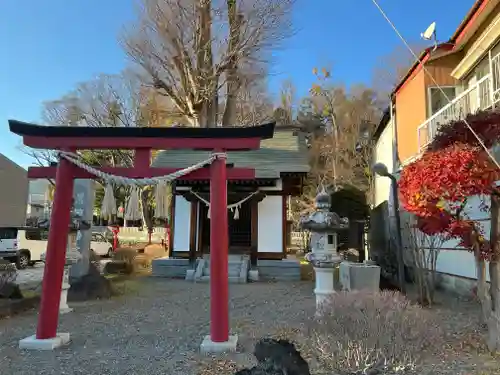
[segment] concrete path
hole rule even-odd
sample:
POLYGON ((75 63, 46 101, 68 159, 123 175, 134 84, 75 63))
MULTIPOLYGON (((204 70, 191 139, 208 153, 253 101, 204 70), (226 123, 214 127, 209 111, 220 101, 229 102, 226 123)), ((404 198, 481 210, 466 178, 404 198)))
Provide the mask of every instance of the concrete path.
MULTIPOLYGON (((16 279, 17 284, 24 288, 31 289, 35 289, 39 286, 41 286, 44 270, 44 263, 36 263, 33 267, 29 267, 23 270, 18 270, 17 281, 16 279)), ((110 261, 109 259, 103 259, 101 262, 101 270, 106 263, 110 261)))

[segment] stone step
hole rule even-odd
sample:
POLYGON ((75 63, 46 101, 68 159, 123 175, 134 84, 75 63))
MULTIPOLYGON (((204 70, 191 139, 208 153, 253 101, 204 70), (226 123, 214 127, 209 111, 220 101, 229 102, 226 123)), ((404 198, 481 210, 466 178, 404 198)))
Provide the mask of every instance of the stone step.
MULTIPOLYGON (((228 260, 228 277, 230 282, 247 282, 248 278, 249 258, 246 256, 230 256, 228 260), (242 273, 246 275, 244 277, 242 273)), ((204 256, 199 262, 194 276, 196 281, 208 281, 210 278, 210 256, 204 256)))
MULTIPOLYGON (((229 283, 240 283, 240 281, 239 277, 231 277, 231 275, 228 279, 229 283)), ((203 276, 197 281, 200 282, 206 282, 206 283, 210 282, 210 277, 208 276, 203 276)))
MULTIPOLYGON (((236 266, 237 266, 241 265, 243 261, 229 261, 228 263, 229 267, 233 265, 236 266)), ((204 263, 204 267, 207 268, 209 268, 210 264, 210 261, 205 261, 204 263)))
MULTIPOLYGON (((237 268, 229 268, 228 271, 228 275, 231 276, 239 276, 241 268, 241 266, 237 268)), ((210 276, 210 271, 209 269, 205 269, 202 274, 204 276, 210 276)))

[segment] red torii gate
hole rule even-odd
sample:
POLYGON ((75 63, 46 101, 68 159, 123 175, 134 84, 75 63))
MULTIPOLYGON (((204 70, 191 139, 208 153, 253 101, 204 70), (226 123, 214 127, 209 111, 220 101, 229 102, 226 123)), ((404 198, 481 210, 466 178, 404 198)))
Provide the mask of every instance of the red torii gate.
MULTIPOLYGON (((34 148, 66 151, 110 149, 131 149, 135 151, 133 168, 99 168, 102 172, 130 178, 146 178, 167 175, 176 171, 176 168, 154 168, 150 166, 151 151, 155 149, 200 149, 215 152, 259 149, 261 140, 274 137, 274 123, 251 127, 211 128, 170 128, 42 126, 9 119, 10 131, 23 137, 24 145, 34 148)), ((57 166, 45 167, 29 167, 28 178, 56 178, 53 208, 51 217, 42 290, 41 302, 36 337, 28 338, 32 342, 24 344, 25 348, 52 349, 67 340, 59 338, 57 333, 60 298, 64 268, 73 191, 73 180, 79 178, 95 179, 95 176, 79 168, 61 156, 57 166)), ((210 180, 211 222, 215 224, 210 226, 211 269, 210 292, 210 341, 222 348, 229 340, 227 200, 227 180, 255 179, 255 170, 247 168, 226 168, 226 157, 219 154, 209 168, 199 169, 181 178, 192 180, 210 180)))

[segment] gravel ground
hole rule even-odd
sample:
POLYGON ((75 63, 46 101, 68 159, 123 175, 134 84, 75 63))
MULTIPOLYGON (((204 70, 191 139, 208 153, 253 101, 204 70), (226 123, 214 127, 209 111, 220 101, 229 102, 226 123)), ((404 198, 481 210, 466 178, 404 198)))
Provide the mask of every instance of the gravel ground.
MULTIPOLYGON (((75 311, 60 318, 60 332, 71 332, 72 342, 69 347, 53 352, 22 351, 17 348, 18 340, 34 333, 36 325, 36 314, 32 313, 0 321, 0 354, 1 374, 41 375, 46 374, 130 374, 139 375, 144 374, 189 375, 198 373, 195 368, 200 362, 198 349, 202 339, 209 331, 209 285, 162 279, 144 278, 139 281, 135 292, 109 301, 99 301, 74 305, 75 311)), ((230 292, 231 326, 234 333, 239 334, 240 353, 231 358, 241 364, 251 364, 252 358, 251 353, 255 339, 283 326, 299 326, 300 322, 305 322, 314 310, 313 284, 309 282, 293 283, 260 283, 231 285, 230 292)))
MULTIPOLYGON (((238 353, 222 357, 203 357, 197 352, 202 339, 209 331, 209 285, 182 281, 151 278, 140 278, 126 283, 127 294, 111 300, 74 304, 75 311, 60 318, 60 332, 71 332, 72 342, 69 347, 52 352, 40 352, 22 351, 17 348, 18 340, 34 333, 36 325, 36 313, 30 313, 0 321, 0 374, 32 375, 40 374, 153 375, 157 374, 176 375, 233 375, 235 367, 250 366, 255 362, 252 353, 256 339, 269 335, 291 338, 298 342, 299 348, 310 362, 312 374, 322 374, 308 356, 307 340, 301 333, 314 314, 313 284, 309 282, 287 283, 259 283, 230 285, 231 328, 239 337, 238 353)), ((481 330, 478 325, 479 309, 476 302, 462 301, 441 295, 439 304, 431 309, 440 320, 448 335, 447 344, 428 355, 424 365, 418 367, 418 375, 485 375, 500 374, 500 361, 485 352, 481 330)))

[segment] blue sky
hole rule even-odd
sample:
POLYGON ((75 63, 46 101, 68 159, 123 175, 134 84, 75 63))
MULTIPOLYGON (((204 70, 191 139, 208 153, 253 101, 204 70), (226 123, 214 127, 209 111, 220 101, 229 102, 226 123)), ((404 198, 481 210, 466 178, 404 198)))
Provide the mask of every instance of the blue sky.
MULTIPOLYGON (((73 88, 79 82, 85 81, 100 73, 118 73, 129 62, 117 42, 117 36, 125 24, 134 18, 134 0, 1 0, 0 5, 0 44, 3 48, 0 58, 0 152, 25 167, 31 164, 31 159, 19 150, 20 139, 8 131, 7 118, 29 121, 39 121, 42 101, 57 99, 73 88)), ((369 84, 372 78, 372 69, 380 57, 388 54, 401 43, 397 37, 370 0, 297 0, 294 16, 295 34, 276 55, 270 82, 271 92, 277 92, 283 79, 291 79, 297 87, 298 95, 305 94, 315 79, 311 72, 314 66, 328 65, 332 67, 335 80, 350 83, 363 82, 369 84)), ((444 40, 448 38, 473 4, 473 0, 454 0, 453 8, 444 0, 421 0, 417 2, 394 0, 380 0, 379 3, 407 39, 417 40, 420 34, 432 21, 436 21, 439 39, 444 40)))

